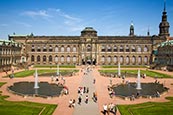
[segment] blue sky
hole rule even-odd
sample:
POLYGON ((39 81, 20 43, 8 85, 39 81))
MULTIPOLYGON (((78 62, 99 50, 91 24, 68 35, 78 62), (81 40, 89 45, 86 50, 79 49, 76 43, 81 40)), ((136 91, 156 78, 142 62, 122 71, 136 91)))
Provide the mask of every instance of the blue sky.
MULTIPOLYGON (((151 35, 158 34, 159 28, 159 24, 161 20, 162 13, 164 4, 164 0, 0 0, 0 39, 7 39, 9 35, 15 33, 21 35, 26 35, 31 33, 31 31, 35 35, 63 35, 67 36, 70 35, 74 36, 75 35, 79 36, 81 31, 87 26, 91 26, 98 31, 98 35, 114 35, 112 36, 121 35, 129 35, 129 28, 132 20, 135 28, 135 35, 146 35, 149 26, 151 35)), ((173 37, 173 0, 166 0, 166 8, 168 16, 168 20, 170 24, 170 33, 173 37)))

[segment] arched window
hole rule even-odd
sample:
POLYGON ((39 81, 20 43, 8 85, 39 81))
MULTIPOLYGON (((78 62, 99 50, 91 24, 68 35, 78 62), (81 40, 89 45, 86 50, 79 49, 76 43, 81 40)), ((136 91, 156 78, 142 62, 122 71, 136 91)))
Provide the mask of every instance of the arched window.
POLYGON ((115 63, 117 63, 117 56, 114 56, 113 61, 115 63))
POLYGON ((64 56, 61 56, 61 61, 63 64, 64 60, 64 56))
POLYGON ((130 59, 128 55, 126 58, 126 64, 128 65, 130 63, 130 59))
POLYGON ((105 49, 105 45, 102 45, 101 50, 103 52, 107 51, 105 49))
POLYGON ((35 46, 33 44, 32 47, 31 51, 34 52, 35 52, 35 46))
POLYGON ((120 56, 120 62, 122 65, 124 60, 123 56, 120 56))
POLYGON ((145 44, 144 48, 144 52, 148 52, 148 48, 145 44))
POLYGON ((67 61, 69 64, 70 60, 70 56, 67 56, 67 61))
POLYGON ((40 52, 41 50, 40 46, 37 47, 37 52, 40 52))
POLYGON ((103 55, 101 58, 101 62, 104 63, 105 61, 105 57, 103 55))
POLYGON ((47 52, 46 46, 43 47, 43 52, 47 52))
POLYGON ((144 58, 144 63, 147 64, 148 62, 148 57, 146 55, 144 58))
POLYGON ((73 52, 76 52, 77 51, 76 46, 73 46, 73 52))
POLYGON ((43 62, 46 62, 46 56, 44 54, 43 58, 43 62))
POLYGON ((67 52, 70 52, 70 46, 67 46, 67 52))
POLYGON ((52 45, 49 45, 49 52, 50 52, 54 51, 52 49, 52 45))
POLYGON ((64 46, 62 44, 61 48, 61 52, 64 52, 64 46))
POLYGON ((76 62, 77 61, 76 56, 73 56, 73 62, 76 62))
POLYGON ((114 45, 114 52, 115 52, 119 51, 117 49, 117 47, 118 46, 114 45))
POLYGON ((56 44, 55 48, 55 52, 56 52, 60 51, 58 50, 58 46, 56 44))
POLYGON ((136 60, 136 57, 134 55, 132 58, 132 64, 135 64, 136 60))
POLYGON ((40 62, 40 56, 37 56, 37 62, 40 62))
POLYGON ((124 52, 124 49, 122 45, 120 45, 120 52, 124 52))
POLYGON ((142 57, 140 55, 138 58, 138 64, 141 65, 142 61, 142 57))
POLYGON ((59 62, 58 61, 58 56, 56 54, 55 59, 55 63, 59 62))
POLYGON ((52 62, 52 56, 50 54, 49 58, 49 62, 52 62))
POLYGON ((107 46, 107 51, 110 52, 112 51, 112 49, 110 45, 107 46))
POLYGON ((108 56, 107 58, 107 62, 110 63, 111 61, 111 56, 108 56))
POLYGON ((33 54, 31 57, 31 61, 34 62, 35 61, 34 57, 35 58, 33 54))
POLYGON ((90 52, 91 50, 91 45, 87 45, 87 52, 90 52))
POLYGON ((126 45, 126 52, 129 52, 130 50, 128 45, 126 45))
POLYGON ((132 47, 131 45, 132 52, 136 52, 136 49, 134 45, 132 47))
POLYGON ((141 46, 137 46, 137 52, 141 52, 141 46))

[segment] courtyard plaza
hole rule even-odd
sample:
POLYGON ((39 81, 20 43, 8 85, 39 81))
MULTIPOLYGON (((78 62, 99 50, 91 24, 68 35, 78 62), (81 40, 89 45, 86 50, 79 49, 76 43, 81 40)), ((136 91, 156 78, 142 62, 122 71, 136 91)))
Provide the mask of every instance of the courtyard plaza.
MULTIPOLYGON (((112 103, 118 105, 131 104, 135 104, 147 102, 165 102, 169 101, 164 98, 167 97, 172 97, 173 95, 173 88, 171 84, 173 83, 172 79, 170 78, 164 78, 158 79, 159 82, 164 84, 164 86, 169 88, 168 92, 160 97, 161 98, 153 98, 151 99, 147 98, 143 98, 135 99, 135 101, 125 100, 121 98, 113 96, 113 98, 110 98, 109 93, 107 89, 110 84, 110 78, 101 76, 99 72, 97 71, 101 69, 99 66, 89 67, 93 70, 90 72, 86 74, 88 75, 84 75, 85 66, 79 66, 76 68, 80 70, 79 71, 78 73, 71 77, 65 77, 66 81, 65 86, 67 86, 69 90, 69 94, 68 95, 64 95, 57 97, 51 98, 31 97, 24 97, 10 93, 11 92, 7 91, 7 87, 12 85, 13 83, 23 81, 34 81, 34 77, 32 76, 21 78, 16 78, 14 77, 13 79, 1 77, 6 75, 6 73, 4 72, 0 73, 0 82, 6 82, 6 84, 1 87, 0 91, 2 91, 2 95, 7 95, 10 97, 6 100, 13 101, 25 101, 43 103, 52 104, 56 104, 58 105, 53 114, 54 115, 88 115, 86 114, 95 115, 102 115, 104 114, 100 111, 103 111, 103 105, 106 104, 112 103), (89 87, 89 100, 88 104, 84 103, 85 98, 83 95, 81 105, 78 105, 78 94, 77 92, 79 87, 80 87, 83 86, 89 87), (69 101, 70 99, 74 99, 76 100, 76 104, 74 108, 69 108, 69 101), (97 103, 93 102, 92 97, 93 90, 94 91, 96 91, 98 100, 97 103), (97 81, 93 84, 93 78, 97 81)), ((145 79, 141 78, 141 83, 155 82, 155 78, 152 78, 147 76, 145 79)), ((40 77, 39 75, 39 82, 47 82, 51 83, 52 82, 50 76, 46 77, 40 77)), ((112 84, 118 84, 122 82, 122 78, 115 77, 117 78, 112 78, 112 84)), ((162 71, 156 70, 152 70, 162 73, 167 74, 172 76, 173 72, 162 71)), ((131 82, 136 82, 136 78, 132 77, 127 78, 125 79, 131 82)), ((138 68, 122 68, 125 69, 132 69, 136 70, 138 68)), ((14 72, 22 71, 24 70, 14 70, 14 72)), ((117 111, 117 115, 121 115, 119 111, 117 111)), ((141 68, 141 70, 145 69, 146 68, 141 68)), ((106 69, 109 70, 109 68, 106 69)))

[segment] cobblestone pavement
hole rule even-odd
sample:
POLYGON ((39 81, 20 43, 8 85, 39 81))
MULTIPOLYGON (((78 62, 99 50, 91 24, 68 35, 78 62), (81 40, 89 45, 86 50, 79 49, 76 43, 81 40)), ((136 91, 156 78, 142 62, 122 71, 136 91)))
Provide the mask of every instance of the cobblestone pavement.
MULTIPOLYGON (((126 100, 116 97, 111 98, 109 97, 107 88, 110 84, 110 80, 108 77, 104 77, 99 74, 98 69, 100 68, 96 67, 93 70, 93 71, 86 76, 83 75, 83 71, 81 71, 83 67, 79 66, 81 67, 76 68, 79 69, 79 74, 78 72, 75 76, 69 77, 65 77, 66 83, 65 85, 69 88, 69 95, 65 95, 58 97, 48 99, 37 97, 27 97, 25 98, 21 96, 15 95, 7 91, 7 87, 11 85, 16 82, 23 81, 34 81, 34 77, 32 76, 27 77, 23 78, 12 78, 14 79, 6 78, 1 78, 7 74, 3 72, 1 73, 0 74, 0 82, 8 82, 0 88, 0 91, 2 91, 2 95, 7 95, 11 96, 6 100, 15 101, 26 101, 43 103, 56 104, 58 105, 53 114, 54 115, 85 115, 84 113, 91 115, 99 115, 97 114, 104 115, 100 112, 103 110, 103 104, 108 104, 112 102, 113 103, 118 105, 121 104, 134 104, 148 102, 162 102, 169 101, 165 99, 165 97, 172 96, 173 96, 173 88, 171 84, 173 84, 173 79, 158 79, 159 82, 165 84, 163 85, 169 88, 170 88, 168 92, 160 97, 161 98, 155 98, 151 99, 143 98, 135 99, 135 101, 126 100), (70 108, 68 107, 70 98, 71 99, 76 99, 77 102, 78 95, 77 91, 79 86, 85 86, 90 88, 89 99, 89 103, 87 104, 86 105, 83 101, 80 107, 76 102, 76 107, 74 108, 70 108), (98 98, 98 102, 96 103, 92 101, 92 95, 93 91, 96 91, 97 93, 98 98), (92 83, 94 82, 92 82, 95 77, 97 83, 93 84, 92 83)), ((113 84, 117 84, 122 83, 122 79, 120 78, 112 78, 112 82, 113 84)), ((46 81, 51 83, 51 79, 49 75, 49 77, 43 77, 39 76, 39 81, 46 81)), ((155 80, 156 79, 149 77, 144 78, 146 79, 141 79, 141 82, 154 82, 155 80)), ((173 75, 173 72, 159 71, 157 69, 157 72, 173 75)), ((135 82, 137 78, 135 78, 129 77, 131 78, 126 78, 126 80, 130 80, 131 82, 135 82)), ((15 70, 15 72, 20 71, 22 70, 15 70)), ((120 115, 119 111, 116 115, 120 115)), ((87 94, 83 95, 84 96, 87 94)))
MULTIPOLYGON (((73 115, 99 115, 99 112, 97 103, 93 101, 92 96, 93 96, 93 92, 95 92, 95 87, 93 83, 93 74, 92 70, 87 70, 90 71, 86 73, 88 74, 83 76, 82 77, 81 87, 88 87, 89 89, 89 93, 84 93, 82 96, 82 102, 79 106, 79 104, 76 105, 73 115), (88 103, 85 103, 85 99, 87 94, 89 98, 89 99, 88 103)), ((77 98, 76 100, 78 100, 77 98)))

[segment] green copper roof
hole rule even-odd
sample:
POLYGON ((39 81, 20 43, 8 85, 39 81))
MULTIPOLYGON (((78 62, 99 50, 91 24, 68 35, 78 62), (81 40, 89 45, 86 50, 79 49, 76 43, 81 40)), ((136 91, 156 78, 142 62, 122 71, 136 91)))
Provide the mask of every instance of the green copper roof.
POLYGON ((168 40, 170 41, 162 42, 159 46, 159 47, 163 47, 169 45, 173 45, 173 40, 168 40))
POLYGON ((97 31, 92 28, 94 27, 87 27, 82 31, 97 31))
POLYGON ((17 42, 10 40, 0 40, 0 46, 5 45, 5 46, 9 45, 13 45, 17 47, 19 47, 17 46, 21 47, 21 44, 17 42))

